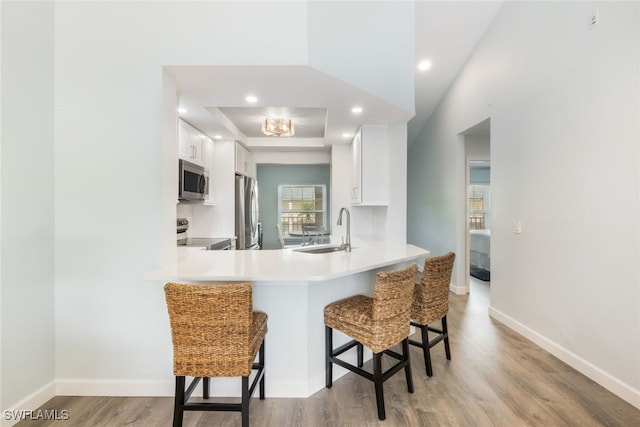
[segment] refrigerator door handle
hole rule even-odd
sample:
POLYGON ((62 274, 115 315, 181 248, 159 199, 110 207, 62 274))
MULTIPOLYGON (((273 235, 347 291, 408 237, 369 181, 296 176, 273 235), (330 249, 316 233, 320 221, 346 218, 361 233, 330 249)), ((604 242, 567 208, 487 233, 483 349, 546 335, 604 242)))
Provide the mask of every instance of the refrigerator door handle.
POLYGON ((244 217, 245 219, 245 186, 244 177, 240 176, 236 176, 236 200, 235 207, 236 223, 237 249, 241 250, 246 249, 246 234, 244 217))

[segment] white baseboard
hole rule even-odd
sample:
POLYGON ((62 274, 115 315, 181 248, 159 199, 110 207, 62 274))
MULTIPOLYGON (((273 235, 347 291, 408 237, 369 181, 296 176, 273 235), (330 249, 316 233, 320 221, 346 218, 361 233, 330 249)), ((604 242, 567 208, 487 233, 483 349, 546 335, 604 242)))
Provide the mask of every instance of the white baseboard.
MULTIPOLYGON (((174 397, 175 383, 174 376, 165 379, 153 380, 107 379, 58 379, 55 383, 55 395, 64 396, 104 396, 137 397, 174 397)), ((311 378, 308 382, 298 381, 274 381, 269 379, 269 371, 267 366, 266 372, 265 395, 270 398, 307 398, 326 386, 324 372, 311 378)), ((211 396, 241 397, 241 382, 239 377, 211 378, 211 396)), ((349 372, 349 371, 335 364, 333 370, 334 381, 349 372)), ((356 364, 356 353, 353 351, 343 356, 345 360, 352 364, 356 364)), ((372 352, 365 346, 363 357, 365 362, 372 358, 372 352)), ((202 382, 201 381, 193 392, 194 397, 202 391, 202 382)), ((415 328, 411 327, 411 333, 415 332, 415 328)))
POLYGON ((56 395, 63 396, 101 396, 140 397, 163 396, 174 396, 175 383, 172 379, 164 380, 142 380, 120 379, 57 379, 55 389, 56 395))
POLYGON ((496 320, 523 336, 561 360, 632 405, 640 409, 640 390, 636 389, 582 358, 578 355, 549 339, 493 307, 489 307, 489 315, 496 320))
MULTIPOLYGON (((131 397, 174 397, 175 383, 173 378, 169 380, 150 380, 144 381, 140 380, 120 379, 113 380, 103 379, 59 379, 56 383, 55 394, 61 396, 108 396, 131 397)), ((307 383, 285 382, 278 382, 270 381, 267 375, 265 392, 267 397, 278 398, 293 398, 306 397, 310 395, 307 383)), ((211 396, 241 397, 241 384, 240 377, 228 378, 211 378, 211 396)), ((202 383, 201 381, 194 391, 194 396, 201 393, 202 383)))
POLYGON ((463 295, 467 294, 467 290, 466 286, 458 286, 453 284, 455 283, 450 283, 449 290, 453 293, 457 295, 463 295))
POLYGON ((17 414, 21 411, 31 411, 36 409, 55 396, 55 382, 51 381, 29 395, 11 407, 4 410, 2 417, 2 427, 9 427, 14 425, 20 421, 19 417, 12 416, 13 414, 17 414))

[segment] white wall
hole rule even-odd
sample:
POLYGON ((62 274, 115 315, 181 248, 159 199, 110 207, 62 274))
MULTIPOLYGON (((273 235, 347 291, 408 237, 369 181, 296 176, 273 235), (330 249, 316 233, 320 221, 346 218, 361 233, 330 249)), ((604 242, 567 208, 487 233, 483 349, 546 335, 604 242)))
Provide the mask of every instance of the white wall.
MULTIPOLYGON (((2 25, 3 9, 2 5, 0 3, 0 129, 2 129, 3 120, 2 107, 4 103, 4 99, 2 96, 2 91, 3 73, 2 62, 4 46, 1 42, 4 38, 2 37, 4 25, 2 25)), ((2 223, 2 181, 2 173, 3 169, 2 164, 2 149, 4 137, 0 130, 0 242, 2 241, 3 228, 2 223)), ((2 371, 3 367, 2 362, 3 358, 2 335, 3 316, 2 303, 2 289, 3 279, 0 273, 0 378, 2 378, 2 371)), ((3 388, 0 380, 0 407, 4 407, 2 391, 3 388)), ((2 244, 0 243, 0 269, 2 266, 2 244)))
MULTIPOLYGON (((640 12, 638 3, 598 3, 600 26, 588 31, 587 19, 594 10, 594 3, 552 2, 516 2, 504 4, 485 36, 409 151, 409 240, 440 253, 452 248, 459 256, 464 253, 464 237, 457 210, 464 210, 464 199, 460 176, 464 176, 464 155, 462 131, 487 118, 491 117, 492 253, 491 314, 640 408, 640 324, 639 225, 640 211, 638 174, 639 170, 640 108, 640 12), (522 220, 523 234, 512 234, 512 220, 522 220)), ((458 282, 467 260, 458 258, 456 268, 458 282)))
POLYGON ((403 244, 407 242, 407 175, 402 172, 407 170, 407 127, 406 123, 397 123, 389 125, 388 129, 389 141, 389 175, 390 179, 389 186, 388 237, 391 241, 403 244))
MULTIPOLYGON (((331 68, 331 52, 342 55, 333 45, 309 45, 308 19, 320 23, 302 2, 156 2, 106 2, 2 3, 2 276, 2 367, 2 408, 25 402, 30 410, 40 397, 55 394, 169 395, 173 394, 169 329, 161 283, 144 280, 144 275, 170 256, 175 187, 166 178, 174 152, 171 104, 175 104, 175 79, 163 69, 165 65, 307 65, 310 50, 324 59, 317 64, 318 69, 331 68), (19 189, 14 183, 25 182, 38 190, 37 198, 19 189), (30 301, 27 310, 15 301, 30 301), (272 51, 272 46, 284 46, 288 49, 272 51)), ((377 51, 361 52, 362 63, 378 69, 389 62, 383 53, 389 53, 402 64, 386 72, 397 71, 400 91, 377 90, 404 105, 412 102, 412 82, 401 83, 400 76, 412 73, 412 31, 403 28, 400 39, 408 48, 398 49, 393 45, 377 45, 377 51)), ((364 24, 360 30, 365 41, 367 31, 379 31, 364 24)), ((402 7, 401 16, 413 23, 413 16, 402 7)), ((328 16, 341 17, 338 9, 328 16)))
POLYGON ((0 194, 2 198, 0 218, 1 249, 0 266, 1 301, 0 394, 0 409, 35 407, 44 402, 53 389, 54 371, 54 201, 53 184, 54 174, 53 151, 54 147, 53 80, 54 76, 53 59, 53 4, 44 2, 23 4, 3 2, 1 6, 1 32, 2 74, 1 131, 0 194))
POLYGON ((346 236, 346 222, 343 217, 343 226, 336 225, 340 209, 344 206, 352 212, 350 191, 352 156, 351 145, 343 144, 336 144, 332 146, 331 155, 331 218, 333 219, 332 230, 332 234, 336 236, 346 236))
POLYGON ((174 230, 175 224, 162 220, 168 199, 174 198, 168 209, 175 213, 175 188, 163 189, 163 95, 163 83, 169 86, 162 66, 181 64, 297 64, 306 61, 305 4, 195 3, 106 3, 64 3, 56 5, 55 49, 56 171, 56 371, 59 393, 100 394, 172 394, 171 343, 161 282, 144 281, 144 275, 162 262, 164 226, 174 230), (273 54, 270 46, 288 45, 288 50, 273 54))
POLYGON ((315 164, 330 163, 331 159, 331 155, 330 151, 280 151, 258 150, 252 150, 252 161, 256 164, 315 164))
POLYGON ((409 112, 415 112, 414 51, 414 2, 364 1, 341 2, 335 1, 310 1, 309 6, 308 26, 309 30, 309 65, 322 70, 338 78, 392 103, 409 112))
MULTIPOLYGON (((162 195, 162 229, 166 230, 176 226, 172 208, 175 204, 179 193, 178 183, 175 178, 178 174, 178 165, 176 161, 178 154, 178 91, 176 79, 170 72, 163 68, 162 75, 162 133, 161 137, 162 147, 162 187, 165 190, 162 195)), ((163 261, 175 259, 177 249, 174 240, 174 233, 164 233, 162 237, 163 261)))
POLYGON ((490 157, 490 136, 472 135, 464 135, 465 147, 465 156, 482 157, 490 157))

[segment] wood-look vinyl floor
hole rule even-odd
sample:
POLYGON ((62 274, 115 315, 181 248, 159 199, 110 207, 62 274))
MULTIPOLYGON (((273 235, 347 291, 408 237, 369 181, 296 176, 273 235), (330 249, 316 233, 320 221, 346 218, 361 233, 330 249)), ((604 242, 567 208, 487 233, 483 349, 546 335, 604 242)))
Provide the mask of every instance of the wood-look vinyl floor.
MULTIPOLYGON (((269 398, 261 402, 256 396, 250 404, 251 426, 340 426, 546 426, 640 426, 640 411, 514 332, 488 317, 488 284, 472 279, 471 294, 464 296, 450 295, 451 306, 448 318, 451 340, 452 361, 446 361, 442 343, 432 350, 434 377, 427 378, 420 349, 411 346, 411 353, 415 393, 408 394, 402 372, 389 379, 384 385, 387 419, 382 422, 377 419, 374 390, 371 382, 351 373, 335 381, 332 389, 323 389, 307 399, 269 398)), ((49 400, 41 409, 69 410, 69 419, 64 421, 44 421, 26 420, 19 423, 18 427, 41 426, 106 426, 170 426, 172 418, 172 398, 60 397, 49 400)), ((209 426, 240 426, 240 414, 220 412, 187 412, 184 427, 209 426)), ((370 360, 364 367, 371 369, 370 360)))

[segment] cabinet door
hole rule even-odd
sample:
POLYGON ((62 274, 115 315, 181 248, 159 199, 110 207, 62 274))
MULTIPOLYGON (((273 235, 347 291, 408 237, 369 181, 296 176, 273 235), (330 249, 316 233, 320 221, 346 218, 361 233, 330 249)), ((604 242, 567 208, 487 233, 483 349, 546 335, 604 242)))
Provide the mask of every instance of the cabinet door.
POLYGON ((190 140, 190 145, 191 161, 199 165, 204 166, 204 142, 205 136, 198 131, 194 129, 191 133, 190 140))
POLYGON ((252 152, 247 149, 245 149, 244 158, 244 166, 245 174, 246 176, 255 178, 253 167, 252 152))
POLYGON ((208 186, 207 195, 204 201, 204 205, 211 205, 215 203, 214 194, 214 189, 215 169, 214 165, 215 159, 215 145, 214 141, 209 138, 205 137, 203 142, 204 162, 204 166, 208 169, 209 173, 209 179, 208 186))
POLYGON ((365 125, 357 133, 352 143, 352 185, 351 196, 352 204, 371 206, 380 206, 388 204, 389 169, 388 160, 388 137, 386 125, 365 125))
POLYGON ((204 166, 205 161, 204 144, 205 136, 200 132, 184 121, 180 120, 179 123, 178 143, 179 147, 179 158, 192 162, 201 166, 204 166))
POLYGON ((189 125, 182 121, 179 121, 178 132, 178 143, 179 149, 178 154, 180 159, 191 160, 190 153, 191 155, 190 144, 190 140, 191 130, 189 125))
POLYGON ((252 176, 252 159, 251 152, 247 149, 240 143, 236 142, 235 153, 235 163, 236 173, 238 173, 247 176, 252 176))
POLYGON ((352 171, 351 188, 351 201, 353 204, 357 204, 361 203, 362 197, 362 132, 360 129, 355 136, 352 143, 352 171))
POLYGON ((244 162, 244 147, 240 144, 236 142, 235 145, 235 169, 236 173, 243 174, 244 174, 243 166, 244 162))

